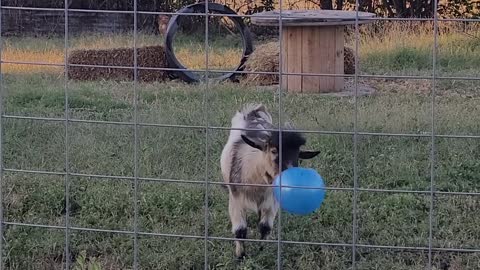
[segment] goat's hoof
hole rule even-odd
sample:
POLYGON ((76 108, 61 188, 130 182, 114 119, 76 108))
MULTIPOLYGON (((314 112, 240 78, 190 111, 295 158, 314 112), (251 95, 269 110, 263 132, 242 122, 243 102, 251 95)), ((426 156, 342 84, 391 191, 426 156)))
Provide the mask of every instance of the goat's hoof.
POLYGON ((242 253, 238 255, 238 254, 235 255, 236 259, 236 261, 240 262, 244 260, 246 256, 245 252, 242 252, 242 253))
POLYGON ((271 227, 267 224, 263 223, 259 223, 259 225, 258 225, 261 236, 262 241, 263 240, 267 238, 266 237, 270 234, 271 231, 271 227))

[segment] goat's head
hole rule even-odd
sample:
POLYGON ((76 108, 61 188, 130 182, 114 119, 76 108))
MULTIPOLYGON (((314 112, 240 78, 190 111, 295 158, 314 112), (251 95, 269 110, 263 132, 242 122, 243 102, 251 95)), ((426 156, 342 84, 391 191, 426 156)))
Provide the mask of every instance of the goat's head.
POLYGON ((250 146, 264 152, 264 157, 269 165, 268 171, 274 174, 272 177, 277 176, 280 172, 292 167, 297 167, 300 159, 310 159, 316 156, 321 152, 317 151, 311 151, 301 150, 301 147, 306 144, 306 140, 299 132, 287 130, 282 130, 280 139, 280 131, 274 131, 267 132, 263 131, 248 131, 241 135, 244 142, 250 146), (280 155, 279 151, 281 147, 281 165, 280 162, 280 155))

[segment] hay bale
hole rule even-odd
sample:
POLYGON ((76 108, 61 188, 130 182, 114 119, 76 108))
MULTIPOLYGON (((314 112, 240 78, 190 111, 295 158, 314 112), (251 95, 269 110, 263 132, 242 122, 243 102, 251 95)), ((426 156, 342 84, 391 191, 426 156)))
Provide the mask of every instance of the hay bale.
MULTIPOLYGON (((245 72, 279 72, 279 45, 277 41, 263 44, 257 47, 253 53, 249 57, 245 64, 245 72)), ((278 74, 248 74, 243 77, 243 82, 264 86, 278 83, 278 74)), ((354 51, 348 47, 344 47, 344 64, 345 74, 355 74, 355 68, 354 51)))
MULTIPOLYGON (((89 65, 134 67, 134 48, 117 48, 115 49, 87 50, 76 50, 71 52, 68 59, 68 64, 89 65)), ((103 79, 108 80, 122 81, 134 79, 134 69, 116 68, 92 67, 69 66, 68 74, 70 79, 79 80, 86 80, 90 81, 103 79)), ((155 68, 165 68, 167 65, 164 48, 161 46, 146 46, 148 47, 137 48, 137 63, 138 67, 155 68)), ((148 82, 157 81, 165 81, 168 77, 167 71, 159 70, 144 70, 138 69, 138 81, 148 82)))
MULTIPOLYGON (((279 72, 279 46, 278 42, 268 42, 270 43, 263 44, 257 47, 254 51, 248 58, 245 64, 245 72, 279 72)), ((244 78, 244 82, 249 83, 254 83, 258 85, 269 85, 277 83, 279 78, 278 74, 247 74, 244 78)))

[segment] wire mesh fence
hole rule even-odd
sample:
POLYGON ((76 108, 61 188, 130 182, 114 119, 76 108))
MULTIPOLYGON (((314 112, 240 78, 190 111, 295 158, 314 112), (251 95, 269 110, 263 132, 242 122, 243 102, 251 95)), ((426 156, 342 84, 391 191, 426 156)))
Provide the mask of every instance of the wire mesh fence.
MULTIPOLYGON (((47 59, 38 61, 12 60, 5 59, 3 55, 4 37, 1 38, 2 53, 0 85, 1 89, 0 98, 0 110, 2 117, 0 124, 0 168, 1 184, 0 196, 2 202, 0 210, 1 232, 3 238, 0 242, 2 269, 16 268, 12 262, 6 263, 10 248, 7 233, 8 227, 23 227, 54 230, 63 232, 63 257, 61 258, 62 268, 71 269, 74 263, 72 256, 72 239, 78 237, 79 233, 104 233, 130 237, 131 241, 131 265, 123 267, 129 269, 149 269, 149 266, 142 266, 142 252, 146 249, 142 245, 143 237, 160 237, 165 238, 172 242, 187 239, 201 241, 201 247, 198 247, 196 256, 199 261, 193 262, 192 270, 202 268, 206 269, 227 268, 231 265, 222 266, 216 259, 212 259, 212 249, 215 242, 222 241, 231 244, 225 254, 231 251, 233 255, 233 242, 237 239, 233 236, 227 237, 218 231, 230 232, 228 218, 221 221, 221 226, 217 219, 226 218, 226 214, 215 213, 221 218, 212 217, 211 207, 213 203, 218 203, 218 199, 211 194, 219 195, 212 190, 225 184, 215 179, 218 175, 218 168, 212 166, 212 160, 218 158, 218 150, 211 150, 215 147, 226 142, 218 139, 218 134, 230 131, 229 123, 231 115, 227 115, 225 121, 216 119, 214 114, 222 114, 213 110, 213 106, 224 106, 219 109, 229 106, 228 102, 220 100, 212 104, 212 96, 219 95, 215 92, 218 88, 214 79, 210 78, 209 74, 219 74, 227 72, 240 75, 245 74, 276 75, 281 78, 287 75, 295 75, 309 77, 335 77, 353 80, 353 85, 349 111, 352 116, 351 121, 347 123, 346 127, 327 129, 317 128, 314 123, 309 127, 302 127, 298 130, 310 136, 325 136, 332 139, 335 149, 348 158, 346 162, 351 165, 341 177, 349 178, 347 184, 332 185, 325 188, 328 192, 337 192, 348 195, 341 200, 334 201, 330 203, 349 204, 345 206, 351 219, 347 227, 333 229, 349 231, 331 237, 339 237, 338 241, 333 240, 329 237, 318 237, 310 239, 307 232, 299 233, 308 236, 302 237, 289 235, 287 231, 298 225, 286 219, 285 214, 281 210, 277 215, 275 236, 270 239, 263 240, 250 237, 241 240, 248 243, 269 244, 273 247, 268 253, 270 257, 275 257, 275 268, 280 269, 288 268, 288 263, 285 262, 285 249, 290 250, 293 245, 303 245, 326 248, 344 248, 342 255, 332 253, 315 253, 315 256, 336 256, 341 257, 342 265, 352 269, 372 269, 373 265, 367 266, 361 260, 366 260, 374 252, 386 252, 379 256, 383 256, 389 252, 413 252, 411 257, 420 256, 419 261, 424 263, 421 268, 438 269, 436 257, 438 253, 445 252, 465 253, 477 255, 480 251, 478 243, 478 229, 474 226, 465 230, 472 234, 468 237, 474 244, 463 245, 447 244, 439 245, 435 238, 435 226, 438 222, 436 212, 437 206, 435 202, 440 202, 443 197, 458 196, 473 198, 470 206, 472 211, 480 208, 477 199, 480 194, 478 183, 478 177, 475 173, 478 168, 475 163, 460 173, 467 174, 472 173, 469 179, 473 184, 465 184, 465 188, 449 189, 448 185, 439 189, 436 177, 440 162, 442 151, 451 151, 447 148, 438 148, 438 140, 470 140, 472 147, 477 147, 469 153, 474 157, 478 151, 478 144, 476 140, 480 139, 477 126, 466 132, 458 132, 437 127, 438 123, 438 90, 442 81, 457 82, 470 82, 475 85, 480 79, 478 73, 468 74, 450 74, 439 71, 438 65, 439 45, 439 24, 450 22, 480 23, 479 19, 447 19, 439 18, 436 12, 432 18, 377 18, 365 19, 374 22, 378 21, 411 22, 426 22, 431 23, 432 39, 430 71, 420 75, 387 73, 383 74, 374 74, 362 73, 359 63, 359 55, 361 28, 358 7, 360 3, 356 0, 355 21, 352 28, 353 32, 355 68, 354 74, 307 73, 297 72, 284 72, 282 59, 284 51, 283 46, 283 19, 285 11, 281 8, 277 17, 278 21, 278 43, 279 49, 278 72, 260 71, 249 71, 223 70, 210 67, 209 63, 213 57, 210 52, 211 45, 209 39, 211 25, 209 19, 213 17, 235 17, 248 18, 254 15, 235 15, 213 14, 208 12, 209 1, 205 3, 205 13, 186 13, 185 16, 196 16, 204 19, 204 38, 203 49, 204 67, 198 68, 188 68, 193 72, 205 74, 205 81, 194 87, 201 92, 194 94, 196 108, 182 108, 188 112, 176 112, 175 108, 164 113, 174 117, 178 114, 182 117, 193 117, 185 124, 180 121, 162 122, 163 118, 156 118, 150 119, 145 116, 144 103, 140 104, 145 98, 141 92, 144 86, 140 86, 139 77, 139 72, 143 70, 176 71, 180 69, 161 67, 140 67, 137 51, 140 46, 138 28, 138 15, 174 15, 174 12, 155 12, 138 10, 137 0, 134 1, 133 10, 126 11, 108 10, 69 9, 69 0, 65 0, 64 8, 43 8, 0 5, 1 10, 18 10, 59 12, 64 14, 63 63, 54 63, 47 59), (408 130, 381 128, 376 130, 367 128, 361 118, 366 118, 359 106, 367 106, 358 100, 360 96, 359 89, 362 80, 369 79, 420 81, 430 81, 429 90, 429 101, 424 103, 430 107, 424 111, 429 112, 428 118, 427 130, 422 130, 418 126, 416 130, 408 130), (70 13, 109 13, 133 15, 133 36, 131 42, 134 51, 133 56, 133 66, 107 65, 69 64, 69 58, 71 46, 69 19, 70 13), (119 118, 115 115, 101 116, 97 119, 82 116, 76 117, 76 110, 86 103, 74 104, 77 97, 72 93, 68 70, 73 67, 98 68, 109 68, 133 70, 133 82, 127 85, 127 98, 132 101, 130 114, 123 118, 119 118), (25 66, 32 65, 62 69, 62 77, 58 80, 62 80, 63 100, 59 99, 53 100, 54 104, 64 106, 61 113, 46 113, 41 116, 33 114, 26 114, 21 111, 7 110, 5 106, 7 96, 5 87, 6 81, 4 74, 4 65, 12 65, 25 66), (362 219, 363 212, 358 211, 360 207, 373 207, 373 200, 368 203, 362 202, 362 196, 387 196, 408 193, 416 204, 424 205, 423 213, 428 217, 423 225, 425 230, 420 233, 422 240, 408 242, 410 244, 400 243, 395 240, 395 232, 390 232, 393 236, 392 242, 384 241, 375 242, 375 236, 366 237, 361 226, 375 226, 362 219), (131 187, 129 195, 132 201, 129 211, 128 220, 122 229, 81 226, 76 225, 74 204, 71 200, 73 196, 79 197, 78 192, 72 195, 72 191, 76 187, 78 179, 87 179, 92 182, 111 181, 125 181, 127 187, 131 187), (9 174, 27 175, 27 179, 31 176, 41 176, 63 178, 63 189, 62 196, 63 218, 58 222, 36 222, 10 220, 5 213, 12 203, 5 200, 13 190, 6 190, 9 174), (395 151, 399 151, 403 140, 414 140, 422 142, 412 148, 422 147, 426 154, 422 161, 428 172, 422 171, 426 177, 421 184, 415 184, 403 186, 381 185, 377 183, 368 183, 368 176, 362 166, 368 163, 368 157, 361 151, 365 151, 362 141, 369 138, 373 140, 399 140, 398 144, 389 149, 377 149, 371 151, 384 151, 383 156, 394 155, 395 151), (25 163, 16 164, 5 160, 5 140, 7 132, 11 141, 16 135, 12 135, 10 131, 15 121, 27 121, 41 125, 52 124, 51 129, 56 129, 62 131, 63 143, 57 150, 62 153, 62 157, 55 161, 57 165, 51 166, 42 161, 38 167, 22 167, 25 163), (148 206, 148 198, 141 194, 141 188, 145 189, 149 184, 176 185, 183 185, 196 186, 198 194, 202 194, 202 198, 196 197, 196 205, 201 201, 202 206, 194 211, 202 211, 202 222, 197 219, 201 215, 180 217, 186 213, 182 212, 172 219, 181 220, 179 224, 173 224, 171 228, 152 229, 156 219, 143 213, 148 206), (105 140, 119 140, 119 146, 123 152, 117 153, 113 150, 111 156, 97 158, 89 155, 92 163, 101 163, 102 158, 115 158, 119 155, 132 158, 120 166, 110 170, 88 170, 94 165, 90 164, 82 166, 74 165, 78 158, 76 152, 83 148, 90 147, 88 139, 81 138, 90 136, 92 131, 85 125, 93 125, 94 129, 107 126, 113 129, 118 128, 113 138, 106 137, 105 140), (171 160, 176 153, 175 144, 167 140, 178 136, 193 137, 195 142, 185 147, 192 148, 195 153, 185 158, 184 166, 191 165, 195 172, 183 173, 179 178, 174 171, 185 171, 180 166, 171 164, 166 161, 162 161, 163 168, 161 172, 142 172, 142 167, 147 167, 144 163, 143 157, 148 148, 153 148, 152 144, 172 144, 173 151, 169 153, 162 153, 170 156, 156 156, 157 160, 171 160), (180 232, 175 227, 198 222, 201 226, 185 230, 189 232, 180 232), (335 143, 342 144, 345 140, 352 142, 342 150, 335 143), (163 133, 146 133, 149 128, 161 129, 163 133), (120 141, 130 139, 131 145, 125 147, 120 141), (128 139, 119 136, 123 133, 129 133, 128 139), (188 135, 188 132, 198 132, 202 135, 188 135), (124 166, 129 166, 131 173, 125 172, 124 166), (144 223, 151 223, 152 228, 147 229, 144 223), (196 115, 199 111, 203 115, 196 115), (190 109, 194 115, 189 114, 190 109), (375 250, 368 252, 364 250, 375 250), (200 260, 198 253, 201 253, 200 260), (194 167, 191 163, 196 163, 194 167), (362 183, 363 178, 366 182, 362 183)), ((274 94, 267 95, 267 99, 274 99, 272 110, 278 118, 277 122, 282 123, 287 119, 285 107, 296 105, 284 91, 283 80, 279 78, 274 94)), ((479 258, 470 260, 465 269, 473 269, 479 266, 479 258)), ((269 185, 233 183, 229 185, 268 187, 269 185)), ((329 161, 335 163, 344 158, 331 153, 334 157, 329 161)), ((181 197, 178 203, 182 204, 181 199, 190 200, 174 192, 173 197, 165 201, 172 200, 176 194, 181 197)), ((384 197, 377 204, 388 204, 388 198, 384 197)), ((414 223, 418 217, 411 213, 410 221, 414 223)), ((94 250, 95 244, 90 243, 90 247, 86 245, 89 250, 94 250)), ((437 1, 433 1, 434 10, 438 10, 437 1)), ((221 207, 223 212, 228 212, 226 204, 221 207)), ((480 107, 474 98, 473 107, 480 107)), ((321 106, 321 103, 314 104, 308 103, 312 106, 321 106)), ((324 213, 334 216, 330 218, 335 219, 335 213, 324 213)), ((86 87, 96 87, 94 82, 86 87)), ((335 121, 335 111, 330 120, 335 121)), ((394 109, 391 103, 386 109, 394 109)), ((315 220, 303 221, 314 224, 315 220)), ((29 148, 26 143, 21 143, 25 148, 29 148)), ((407 203, 399 199, 396 203, 407 203)), ((375 215, 382 216, 381 210, 375 215)), ((163 250, 167 255, 171 250, 163 250)), ((297 100, 294 102, 303 102, 306 100, 297 100)), ((407 227, 412 224, 404 224, 402 226, 407 227)), ((38 154, 33 149, 32 155, 38 154)), ((170 217, 159 217, 168 220, 170 217)), ((35 82, 29 87, 35 87, 35 82)), ((156 85, 154 87, 169 87, 156 85)), ((465 115, 459 115, 456 117, 465 117, 465 115)), ((396 215, 395 210, 390 215, 396 215)), ((164 207, 178 207, 172 205, 164 207)), ((378 228, 371 228, 374 232, 378 228)), ((378 230, 387 230, 387 228, 382 228, 378 230)), ((283 6, 280 0, 279 7, 283 6)), ((50 151, 49 155, 56 154, 50 151)), ((388 168, 379 168, 380 171, 388 168)), ((93 94, 93 99, 98 97, 93 94)), ((317 261, 315 266, 320 266, 317 261)), ((443 106, 440 110, 446 110, 443 106)), ((466 221, 469 217, 463 217, 466 221)), ((450 232, 455 236, 456 232, 450 232)), ((216 252, 214 256, 220 256, 216 252)), ((184 260, 190 260, 187 256, 184 260)), ((86 183, 84 188, 89 187, 86 183)), ((83 207, 94 207, 93 205, 83 207)), ((261 99, 266 99, 262 95, 261 99)), ((238 98, 242 100, 246 98, 238 98)), ((278 130, 282 130, 281 126, 278 130)))

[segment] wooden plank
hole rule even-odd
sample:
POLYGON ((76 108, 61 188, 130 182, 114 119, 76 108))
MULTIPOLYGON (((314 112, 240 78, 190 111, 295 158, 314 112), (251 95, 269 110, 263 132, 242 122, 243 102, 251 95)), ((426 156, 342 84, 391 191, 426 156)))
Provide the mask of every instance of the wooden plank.
MULTIPOLYGON (((287 57, 287 61, 288 65, 283 67, 285 72, 294 73, 302 73, 302 27, 288 27, 285 32, 287 37, 287 50, 283 52, 285 53, 284 57, 287 57)), ((302 88, 302 75, 289 75, 287 88, 289 92, 300 92, 302 88)))
MULTIPOLYGON (((282 72, 284 72, 288 70, 289 63, 288 60, 288 41, 289 29, 283 28, 282 36, 282 40, 281 48, 282 46, 282 51, 280 55, 282 63, 282 72)), ((288 91, 288 86, 289 76, 287 75, 283 75, 282 73, 282 91, 288 91)))
MULTIPOLYGON (((353 25, 355 24, 355 20, 347 21, 338 21, 318 22, 310 21, 300 22, 296 21, 294 22, 287 20, 282 20, 286 23, 282 24, 282 25, 286 27, 301 26, 337 26, 341 25, 345 26, 349 25, 353 25)), ((258 21, 252 22, 253 24, 261 26, 277 26, 279 25, 278 20, 266 21, 268 22, 258 21)), ((374 22, 373 20, 361 20, 360 22, 359 20, 359 25, 362 25, 374 22)))
MULTIPOLYGON (((320 66, 318 73, 327 74, 335 74, 335 58, 336 60, 335 51, 335 35, 336 31, 335 27, 323 27, 319 28, 320 33, 320 40, 319 47, 316 49, 320 51, 321 62, 319 60, 320 66)), ((321 82, 319 92, 325 93, 326 92, 331 92, 335 91, 334 87, 335 83, 335 77, 321 76, 320 79, 321 82)))
MULTIPOLYGON (((343 75, 344 73, 344 27, 342 26, 338 26, 336 27, 335 36, 335 57, 336 55, 335 64, 335 74, 339 75, 343 75)), ((344 77, 335 77, 334 84, 334 90, 337 91, 342 91, 344 87, 344 83, 345 79, 344 77)))
MULTIPOLYGON (((326 72, 328 68, 328 60, 329 52, 325 50, 326 48, 325 40, 328 38, 327 29, 325 28, 319 28, 318 31, 319 39, 318 48, 315 49, 319 51, 320 64, 319 62, 319 66, 320 65, 317 73, 326 73, 326 72)), ((329 91, 324 89, 328 88, 328 86, 325 77, 321 76, 319 77, 320 85, 318 92, 326 92, 329 91)))
MULTIPOLYGON (((344 37, 343 28, 338 26, 333 27, 288 27, 284 34, 283 58, 282 59, 284 72, 295 73, 304 73, 344 75, 344 37)), ((344 78, 333 76, 310 76, 290 75, 283 77, 283 83, 288 92, 294 92, 317 93, 336 92, 341 91, 344 86, 344 78)))
MULTIPOLYGON (((320 29, 317 27, 304 27, 302 31, 302 49, 303 53, 302 58, 302 73, 320 73, 321 62, 321 58, 319 50, 317 48, 320 43, 320 29)), ((319 91, 320 87, 320 76, 303 76, 302 81, 302 92, 313 93, 319 91)))
MULTIPOLYGON (((297 26, 301 25, 306 26, 344 25, 351 24, 355 24, 355 19, 357 15, 356 11, 333 10, 282 10, 282 24, 285 26, 297 26)), ((259 25, 278 25, 280 12, 276 10, 274 11, 268 11, 255 14, 252 17, 252 23, 259 25)), ((359 20, 360 24, 374 22, 369 18, 373 18, 376 14, 365 12, 358 12, 359 20)))

